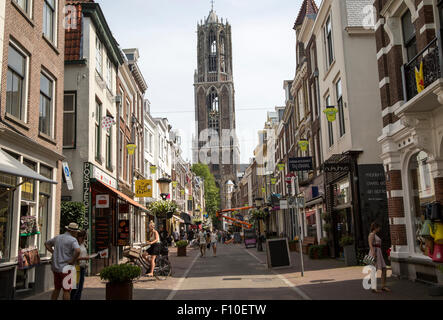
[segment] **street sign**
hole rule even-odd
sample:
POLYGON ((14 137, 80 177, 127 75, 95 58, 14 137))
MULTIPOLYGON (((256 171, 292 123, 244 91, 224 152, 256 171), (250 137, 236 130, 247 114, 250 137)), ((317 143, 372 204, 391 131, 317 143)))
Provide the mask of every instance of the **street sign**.
POLYGON ((74 189, 72 179, 70 170, 67 162, 63 162, 62 164, 65 178, 67 183, 68 190, 71 191, 74 189))
POLYGON ((330 173, 341 172, 350 172, 351 170, 351 164, 349 163, 329 163, 325 162, 323 166, 324 168, 324 172, 330 173))
POLYGON ((304 171, 309 171, 313 170, 313 158, 311 157, 302 157, 298 158, 290 158, 289 161, 289 169, 291 172, 304 171))
POLYGON ((151 180, 138 180, 136 181, 135 182, 135 189, 136 197, 141 198, 149 197, 153 197, 153 181, 151 180))

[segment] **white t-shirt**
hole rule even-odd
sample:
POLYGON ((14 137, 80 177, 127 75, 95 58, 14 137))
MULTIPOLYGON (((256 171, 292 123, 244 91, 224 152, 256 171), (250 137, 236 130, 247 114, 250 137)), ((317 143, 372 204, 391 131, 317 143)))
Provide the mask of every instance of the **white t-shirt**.
POLYGON ((217 234, 215 233, 211 233, 211 243, 217 243, 217 234))
MULTIPOLYGON (((80 253, 79 258, 84 258, 88 256, 87 250, 84 244, 81 244, 80 247, 80 253)), ((82 267, 87 267, 88 263, 89 262, 85 260, 81 260, 79 264, 81 268, 82 267)))
POLYGON ((206 244, 206 234, 204 232, 200 232, 199 235, 199 241, 201 245, 204 244, 206 244))

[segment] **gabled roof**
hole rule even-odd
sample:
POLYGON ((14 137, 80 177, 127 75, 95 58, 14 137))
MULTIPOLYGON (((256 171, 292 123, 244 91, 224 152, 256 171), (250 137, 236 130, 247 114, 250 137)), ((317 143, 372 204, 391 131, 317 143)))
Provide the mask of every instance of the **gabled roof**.
POLYGON ((315 17, 318 12, 318 8, 314 0, 304 0, 294 25, 295 30, 297 26, 302 25, 305 18, 306 17, 315 19, 315 17))

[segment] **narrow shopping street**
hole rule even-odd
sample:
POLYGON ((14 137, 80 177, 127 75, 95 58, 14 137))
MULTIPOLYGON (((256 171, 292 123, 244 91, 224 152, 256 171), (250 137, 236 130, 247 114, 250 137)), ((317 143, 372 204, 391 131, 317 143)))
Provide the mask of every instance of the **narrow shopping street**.
MULTIPOLYGON (((363 267, 346 267, 342 261, 328 259, 324 260, 311 260, 305 256, 305 275, 301 278, 299 256, 293 252, 291 259, 293 266, 289 268, 276 270, 268 270, 266 263, 266 252, 257 252, 256 248, 246 249, 243 244, 227 245, 219 244, 219 254, 215 258, 208 250, 206 258, 201 258, 197 249, 188 249, 188 257, 177 257, 175 248, 170 249, 170 259, 173 265, 173 276, 163 282, 143 277, 134 284, 134 300, 186 300, 190 301, 213 300, 363 300, 395 300, 400 299, 409 300, 432 299, 443 300, 443 297, 432 297, 428 295, 428 286, 407 280, 397 280, 391 277, 391 272, 387 272, 389 279, 388 284, 394 292, 382 294, 375 294, 362 288, 362 281, 364 277, 362 273, 363 267)), ((82 300, 105 300, 105 289, 106 283, 98 277, 87 277, 82 300)), ((29 300, 49 300, 51 292, 31 297, 29 300)))

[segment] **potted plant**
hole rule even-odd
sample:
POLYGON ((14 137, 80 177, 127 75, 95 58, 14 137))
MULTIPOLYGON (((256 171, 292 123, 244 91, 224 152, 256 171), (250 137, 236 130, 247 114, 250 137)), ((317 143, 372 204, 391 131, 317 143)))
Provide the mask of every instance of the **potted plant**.
POLYGON ((177 256, 181 257, 182 256, 186 256, 186 250, 188 243, 186 240, 181 240, 176 243, 177 249, 177 256))
POLYGON ((132 300, 133 292, 133 280, 139 277, 141 273, 141 267, 129 264, 120 264, 118 265, 114 265, 104 268, 100 273, 100 279, 108 281, 106 285, 106 300, 132 300))
POLYGON ((347 266, 353 266, 357 265, 357 261, 353 237, 348 235, 344 235, 340 240, 339 243, 341 247, 342 247, 344 251, 345 261, 347 266))

